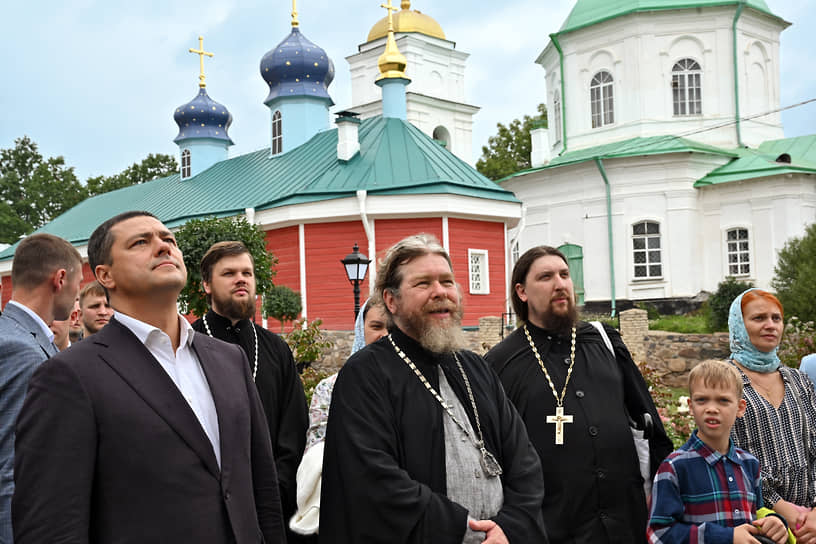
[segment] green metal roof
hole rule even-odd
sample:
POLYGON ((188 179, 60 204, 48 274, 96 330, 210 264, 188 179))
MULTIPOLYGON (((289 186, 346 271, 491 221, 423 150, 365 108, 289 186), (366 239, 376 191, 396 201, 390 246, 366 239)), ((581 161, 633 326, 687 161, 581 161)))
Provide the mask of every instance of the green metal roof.
POLYGON ((500 183, 515 177, 533 172, 574 164, 597 159, 606 159, 688 152, 711 154, 734 158, 739 157, 736 152, 697 142, 677 136, 637 137, 618 142, 611 143, 568 152, 551 160, 547 165, 518 172, 499 180, 500 183))
MULTIPOLYGON (((614 18, 637 12, 671 10, 732 5, 736 6, 739 2, 735 0, 583 0, 578 0, 558 33, 570 32, 614 18)), ((744 5, 777 18, 771 11, 764 0, 746 0, 744 5)))
MULTIPOLYGON (((182 181, 177 174, 89 198, 36 231, 57 234, 76 245, 85 244, 96 226, 118 213, 129 210, 145 210, 154 214, 169 227, 178 226, 193 218, 242 214, 247 207, 258 211, 288 205, 351 197, 359 190, 367 190, 370 195, 448 194, 519 203, 513 193, 500 187, 406 121, 378 116, 362 121, 359 130, 360 152, 347 162, 337 159, 337 129, 320 132, 302 145, 282 155, 270 157, 268 148, 222 161, 193 177, 182 181)), ((7 260, 13 256, 16 244, 0 253, 0 260, 7 260)))
POLYGON ((714 170, 704 177, 696 182, 694 186, 699 187, 736 181, 790 173, 797 173, 816 174, 816 134, 798 137, 768 141, 761 144, 758 149, 742 148, 735 151, 740 155, 736 159, 714 170), (785 162, 789 156, 790 162, 785 162))

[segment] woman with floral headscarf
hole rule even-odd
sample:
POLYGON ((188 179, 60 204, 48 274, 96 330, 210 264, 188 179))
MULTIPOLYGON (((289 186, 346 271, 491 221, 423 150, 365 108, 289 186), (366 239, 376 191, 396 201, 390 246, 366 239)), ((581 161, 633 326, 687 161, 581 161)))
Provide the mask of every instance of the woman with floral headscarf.
POLYGON ((759 459, 761 467, 762 493, 765 505, 785 517, 799 544, 816 544, 816 512, 812 511, 816 503, 816 394, 808 379, 799 371, 780 364, 777 352, 783 329, 783 310, 781 304, 774 295, 758 289, 749 289, 735 299, 730 307, 729 326, 731 361, 742 374, 747 409, 743 417, 738 418, 732 430, 732 437, 737 446, 752 453, 759 459))

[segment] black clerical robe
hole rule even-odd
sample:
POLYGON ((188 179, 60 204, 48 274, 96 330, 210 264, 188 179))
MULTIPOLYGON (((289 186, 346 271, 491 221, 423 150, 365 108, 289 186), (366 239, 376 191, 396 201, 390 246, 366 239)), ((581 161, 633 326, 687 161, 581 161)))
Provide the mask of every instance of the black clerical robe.
MULTIPOLYGON (((388 339, 383 338, 353 355, 342 368, 335 384, 328 422, 324 458, 320 518, 320 544, 426 543, 441 544, 461 544, 466 528, 467 510, 446 497, 445 441, 442 418, 447 416, 439 403, 396 352, 388 339)), ((504 506, 493 519, 503 530, 511 543, 547 543, 541 519, 541 504, 544 492, 539 459, 528 438, 522 421, 508 400, 496 376, 482 358, 471 352, 462 351, 457 354, 470 380, 487 449, 493 453, 503 468, 502 480, 504 495, 504 506)), ((425 375, 429 383, 438 391, 438 367, 442 369, 451 387, 467 413, 474 430, 476 424, 463 379, 451 355, 437 356, 425 350, 415 341, 395 328, 391 332, 396 343, 425 375)))
MULTIPOLYGON (((544 522, 551 542, 569 544, 644 543, 648 514, 637 457, 631 434, 628 413, 635 418, 647 411, 655 422, 650 443, 653 462, 652 474, 662 460, 672 449, 644 380, 617 332, 609 326, 605 328, 615 350, 614 358, 597 330, 590 324, 581 322, 577 329, 575 364, 564 400, 564 413, 573 417, 572 423, 564 423, 564 445, 555 445, 555 424, 546 422, 546 417, 555 414, 556 403, 552 390, 531 349, 521 327, 487 353, 485 357, 497 372, 506 391, 525 423, 530 437, 542 461, 547 492, 543 505, 544 522)), ((570 335, 560 336, 528 324, 531 335, 559 394, 564 386, 570 359, 570 335)))
MULTIPOLYGON (((288 528, 288 521, 296 510, 296 472, 303 454, 308 426, 308 408, 303 388, 289 347, 278 335, 246 319, 238 322, 233 327, 231 321, 211 310, 205 316, 214 337, 241 346, 247 355, 251 371, 254 365, 255 341, 251 327, 255 327, 258 340, 258 368, 255 382, 266 416, 277 469, 284 520, 288 528)), ((200 333, 207 334, 203 321, 199 319, 192 324, 193 328, 200 333)), ((290 541, 298 541, 298 536, 287 532, 290 541)))

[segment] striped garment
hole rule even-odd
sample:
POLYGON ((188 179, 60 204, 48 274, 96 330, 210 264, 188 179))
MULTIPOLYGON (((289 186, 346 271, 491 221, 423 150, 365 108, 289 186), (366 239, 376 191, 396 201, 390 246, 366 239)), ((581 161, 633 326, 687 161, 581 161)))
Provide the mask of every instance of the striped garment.
POLYGON ((744 391, 743 395, 748 405, 743 417, 737 419, 731 432, 731 438, 737 446, 754 454, 760 461, 762 469, 761 476, 765 506, 770 508, 781 499, 810 508, 816 505, 816 395, 811 381, 801 371, 783 366, 778 368, 785 386, 784 399, 777 410, 753 388, 749 378, 742 372, 744 391))
POLYGON ((695 430, 689 440, 679 449, 668 456, 660 466, 654 480, 651 511, 647 534, 650 543, 681 544, 731 544, 733 540, 733 527, 754 521, 756 510, 762 506, 762 496, 759 463, 754 456, 736 447, 730 441, 728 454, 724 455, 710 448, 699 439, 695 430))

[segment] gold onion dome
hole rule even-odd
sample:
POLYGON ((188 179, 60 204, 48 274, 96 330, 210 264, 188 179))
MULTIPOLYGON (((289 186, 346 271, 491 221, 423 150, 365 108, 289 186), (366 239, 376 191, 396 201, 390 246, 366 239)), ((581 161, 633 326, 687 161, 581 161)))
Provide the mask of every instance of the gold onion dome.
POLYGON ((401 54, 396 44, 393 33, 389 32, 384 52, 380 56, 378 60, 378 67, 381 74, 379 79, 386 78, 404 78, 407 61, 405 56, 401 54))
MULTIPOLYGON (((424 14, 419 11, 410 9, 411 4, 410 0, 402 0, 400 5, 401 10, 393 14, 393 20, 394 32, 399 33, 415 32, 441 39, 446 39, 445 34, 439 23, 429 16, 424 14)), ((386 16, 373 25, 366 40, 370 42, 388 35, 388 17, 386 16)))

